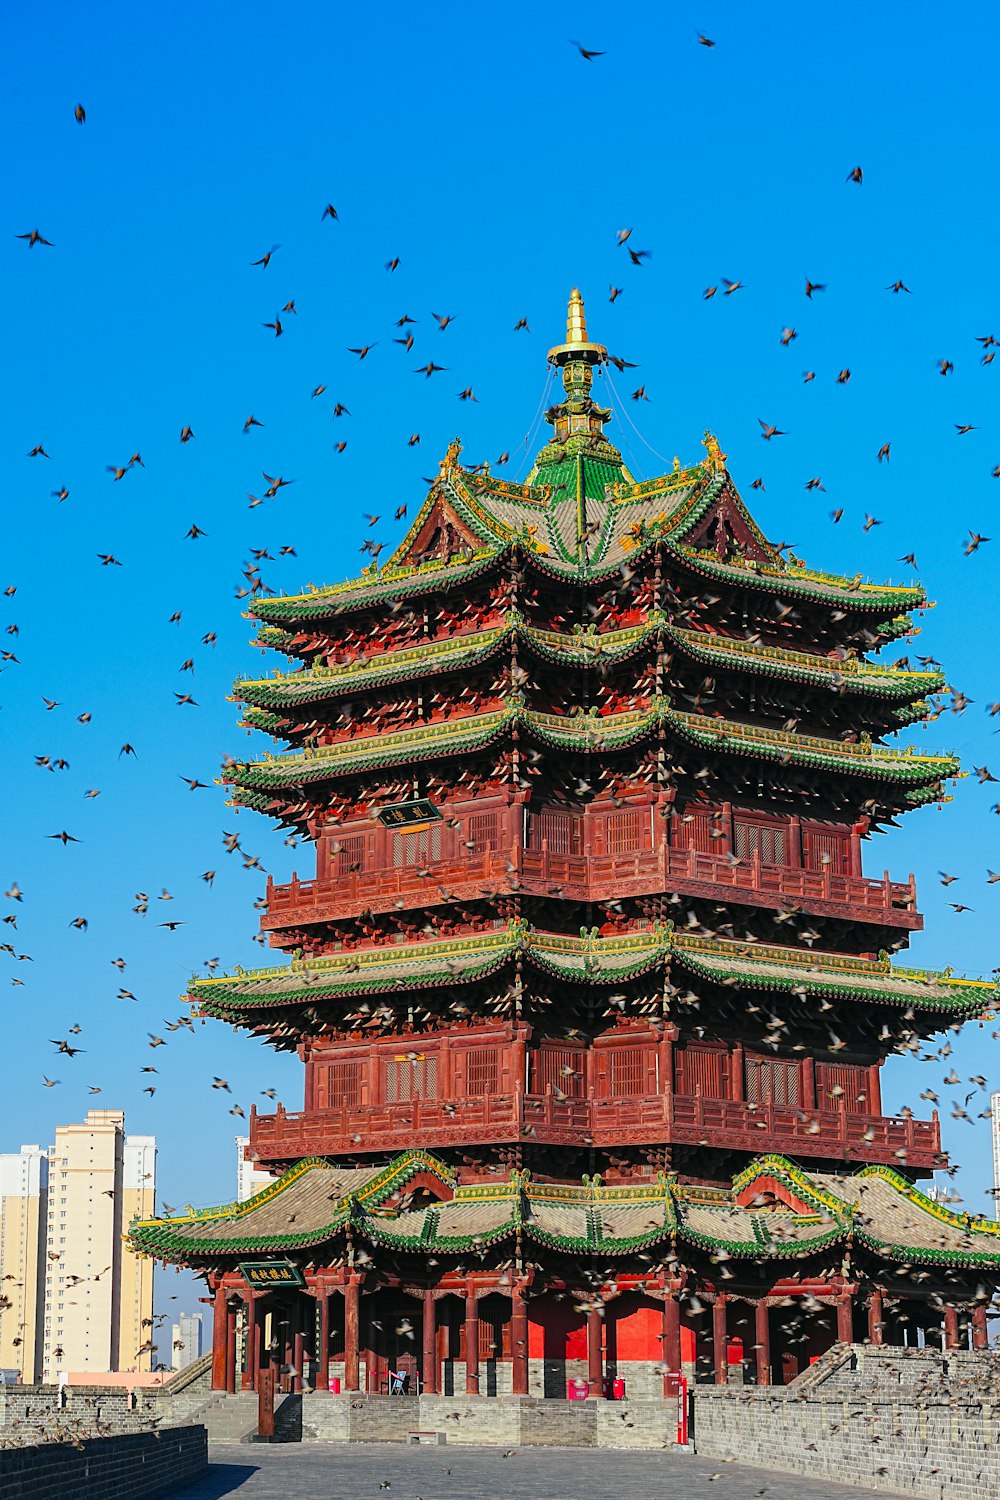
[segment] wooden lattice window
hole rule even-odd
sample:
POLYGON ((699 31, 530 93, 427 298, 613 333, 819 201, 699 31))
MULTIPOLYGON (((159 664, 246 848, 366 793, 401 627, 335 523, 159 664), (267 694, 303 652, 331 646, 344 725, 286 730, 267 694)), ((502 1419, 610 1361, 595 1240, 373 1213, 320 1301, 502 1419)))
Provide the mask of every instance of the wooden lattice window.
POLYGON ((700 1094, 704 1098, 718 1099, 726 1098, 726 1065, 728 1061, 726 1054, 719 1050, 689 1045, 676 1050, 675 1063, 678 1091, 688 1095, 700 1094))
POLYGON ((606 852, 613 855, 631 853, 648 847, 649 810, 630 809, 613 813, 608 817, 606 827, 606 852))
POLYGON ((388 1104, 403 1103, 416 1099, 432 1099, 437 1097, 437 1057, 433 1055, 419 1054, 411 1058, 406 1057, 387 1059, 385 1065, 385 1099, 388 1104))
POLYGON ((474 814, 470 817, 468 841, 471 846, 470 852, 479 853, 498 849, 500 845, 500 817, 498 811, 474 814))
POLYGON ((869 1078, 868 1070, 864 1066, 845 1064, 830 1064, 818 1063, 816 1069, 817 1106, 822 1109, 840 1109, 850 1113, 872 1113, 867 1099, 869 1078))
POLYGON ((428 864, 441 859, 441 822, 435 822, 426 828, 393 832, 392 862, 395 869, 406 868, 428 864))
POLYGON ((481 1096, 496 1094, 499 1089, 499 1058, 498 1049, 491 1047, 470 1049, 467 1054, 467 1094, 481 1096))
POLYGON ((640 1095, 645 1093, 645 1066, 646 1058, 643 1049, 627 1047, 609 1049, 609 1079, 612 1096, 640 1095))
POLYGON ((849 830, 839 830, 806 825, 803 829, 803 860, 806 868, 829 872, 835 875, 849 875, 851 871, 851 850, 849 830))
POLYGON ((722 814, 720 809, 686 807, 675 813, 672 822, 672 841, 678 848, 689 848, 701 853, 718 854, 719 835, 723 830, 722 814))
POLYGON ((752 1104, 764 1104, 769 1102, 776 1106, 798 1106, 802 1103, 801 1065, 797 1062, 782 1059, 760 1058, 748 1056, 745 1061, 746 1075, 746 1100, 752 1104))
POLYGON ((758 853, 762 864, 781 866, 786 863, 787 829, 786 825, 775 825, 737 816, 734 820, 735 852, 739 859, 751 859, 758 853))
POLYGON ((532 847, 541 848, 543 841, 547 844, 548 851, 555 854, 569 854, 578 852, 578 840, 577 820, 571 813, 552 810, 540 811, 532 820, 532 847))
POLYGON ((332 1063, 318 1065, 316 1071, 316 1107, 320 1110, 341 1108, 354 1109, 361 1105, 365 1071, 364 1059, 345 1059, 332 1063))
POLYGON ((363 868, 365 863, 365 850, 366 840, 363 834, 336 837, 331 846, 331 869, 336 876, 343 876, 363 868))
POLYGON ((584 1054, 569 1048, 541 1047, 532 1056, 532 1091, 536 1094, 544 1094, 550 1085, 569 1097, 584 1097, 584 1054))

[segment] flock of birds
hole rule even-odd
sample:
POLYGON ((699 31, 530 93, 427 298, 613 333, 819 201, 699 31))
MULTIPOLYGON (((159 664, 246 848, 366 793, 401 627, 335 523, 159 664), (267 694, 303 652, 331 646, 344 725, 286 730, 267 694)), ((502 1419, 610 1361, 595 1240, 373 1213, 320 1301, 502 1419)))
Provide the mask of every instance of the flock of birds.
MULTIPOLYGON (((287 542, 273 551, 266 547, 250 549, 250 560, 244 564, 236 599, 251 600, 275 592, 263 579, 262 564, 299 556, 297 546, 287 542)), ((31 963, 34 955, 22 950, 17 929, 26 894, 14 878, 5 889, 0 950, 17 966, 31 963)), ((389 340, 410 357, 418 343, 418 319, 404 310, 387 336, 370 338, 344 348, 361 363, 389 340)), ((973 1086, 952 1108, 952 1119, 969 1122, 989 1116, 988 1108, 971 1115, 968 1107, 989 1088, 982 1072, 963 1078, 952 1066, 942 1084, 958 1090, 973 1086)), ((174 896, 164 886, 157 897, 137 890, 131 912, 141 918, 159 912, 158 927, 175 934, 187 924, 167 913, 174 896)), ((84 1027, 75 1021, 63 1036, 49 1038, 56 1058, 78 1067, 74 1060, 83 1055, 92 1064, 98 1060, 78 1043, 84 1027)), ((262 483, 246 496, 251 512, 276 499, 294 479, 261 470, 262 483)), ((633 228, 621 228, 613 236, 626 270, 643 271, 653 253, 633 245, 633 228)), ((168 1037, 194 1029, 190 1015, 165 1018, 160 1028, 146 1032, 150 1054, 168 1045, 168 1037)), ((247 872, 266 873, 261 857, 246 850, 238 834, 224 829, 222 839, 227 856, 239 859, 247 872)), ((23 667, 17 622, 11 618, 3 627, 10 644, 0 649, 0 673, 23 667)), ((371 534, 383 519, 379 514, 363 514, 366 533, 358 550, 376 567, 386 544, 371 534)), ((261 325, 278 340, 300 314, 291 296, 261 325)), ((746 293, 747 281, 720 277, 700 293, 705 302, 746 293)), ((59 247, 36 226, 16 234, 31 254, 59 254, 59 247)), ((112 484, 127 482, 133 471, 147 467, 139 447, 124 461, 105 465, 112 484)), ((205 1086, 226 1098, 229 1115, 244 1120, 246 1111, 232 1096, 230 1080, 215 1074, 205 1086)), ((34 755, 35 767, 55 776, 70 769, 65 753, 34 755)), ((109 960, 120 980, 116 999, 137 1003, 140 997, 124 984, 127 959, 118 953, 109 960)), ((963 715, 972 700, 950 688, 935 712, 963 715)), ((1000 341, 989 333, 977 337, 979 362, 984 368, 993 363, 1000 341)), ((942 1044, 919 1053, 924 1062, 946 1065, 954 1049, 947 1034, 942 1044)), ((411 371, 426 380, 451 370, 432 354, 411 371)), ((147 1060, 138 1069, 144 1078, 143 1093, 153 1100, 159 1088, 157 1067, 147 1060)), ((35 464, 54 463, 45 442, 30 438, 24 454, 35 464)), ((436 337, 447 333, 459 314, 433 311, 428 316, 436 337)), ((970 529, 962 549, 969 558, 992 540, 987 534, 970 529)), ((761 438, 768 443, 788 436, 788 429, 758 417, 761 438)), ((274 243, 262 254, 247 263, 266 274, 282 247, 274 243)), ((43 835, 65 848, 80 839, 66 826, 43 835)), ((123 568, 124 561, 111 550, 94 554, 101 569, 123 568)), ((828 283, 804 278, 804 296, 809 301, 828 292, 828 283)), ((789 350, 800 336, 792 321, 781 326, 779 344, 789 350)), ((913 289, 899 276, 884 288, 890 296, 912 297, 913 289)), ((583 62, 597 65, 605 53, 573 41, 583 62)), ((72 489, 61 476, 50 495, 61 505, 71 500, 72 489)), ((192 793, 208 789, 211 783, 197 775, 177 774, 192 793)), ((199 708, 200 704, 191 691, 173 691, 177 708, 199 708)), ((319 212, 320 223, 340 224, 336 204, 328 201, 319 212)), ((195 544, 207 535, 206 528, 193 521, 182 538, 195 544)), ((339 423, 352 416, 348 403, 338 398, 330 414, 339 423)), ((74 915, 68 926, 83 935, 88 931, 89 916, 83 911, 74 915)), ((267 425, 252 411, 241 426, 247 436, 267 425)), ((892 440, 887 438, 872 457, 880 464, 891 462, 892 440)), ((854 165, 845 176, 848 186, 862 188, 864 168, 854 165)), ((177 434, 180 445, 198 442, 192 424, 184 423, 177 434)), ((952 358, 941 358, 936 367, 941 378, 948 379, 956 369, 952 358)), ((473 386, 466 384, 454 394, 461 403, 478 402, 473 386)), ((55 715, 66 706, 55 698, 40 693, 46 712, 55 715)), ((803 484, 806 492, 826 492, 821 475, 813 475, 803 484)), ((512 334, 532 331, 523 312, 512 321, 512 334)), ((125 740, 118 751, 118 760, 138 757, 135 745, 125 740)), ((985 765, 974 769, 980 785, 998 781, 985 765)), ((403 257, 394 255, 384 262, 385 274, 395 276, 403 257)), ((635 404, 651 399, 645 382, 630 393, 635 404)), ((866 511, 862 530, 867 534, 884 522, 866 511)), ((633 362, 616 355, 611 362, 621 372, 638 368, 633 362)), ((72 113, 79 127, 87 124, 87 109, 78 103, 72 113)), ((842 386, 851 382, 852 370, 845 365, 833 377, 842 386)), ((977 430, 971 422, 955 423, 956 434, 963 438, 977 430)), ((626 288, 611 281, 608 301, 614 305, 626 288)), ((218 642, 215 630, 201 635, 201 645, 212 650, 218 642)), ((318 400, 328 393, 322 381, 311 388, 309 400, 318 400)), ((395 524, 407 519, 406 503, 391 509, 395 524)), ((211 888, 218 870, 207 867, 199 878, 211 888)), ((56 1088, 63 1080, 43 1074, 41 1082, 45 1089, 56 1088)), ((93 712, 85 708, 76 714, 77 724, 90 724, 93 712)), ((194 674, 194 656, 186 656, 178 671, 194 674)), ((208 975, 217 971, 221 960, 213 956, 203 964, 208 975)), ((919 1097, 937 1104, 941 1096, 930 1086, 919 1097)), ((915 550, 898 559, 917 572, 915 550)), ((839 525, 846 511, 840 506, 829 513, 831 522, 839 525)), ((948 888, 960 877, 942 870, 941 884, 948 888)), ((10 582, 1 593, 13 603, 18 585, 10 582)), ((348 439, 338 438, 332 447, 339 455, 347 451, 348 439)), ((419 447, 422 435, 414 430, 407 439, 409 448, 419 447)), ((713 49, 715 41, 698 32, 697 45, 713 49)), ((752 480, 751 489, 765 491, 765 479, 761 475, 752 480)), ((505 450, 494 462, 501 469, 512 460, 505 450)), ((801 373, 806 385, 818 379, 816 369, 801 373)), ((100 797, 102 790, 94 786, 83 793, 88 800, 100 797)), ((973 909, 960 901, 950 903, 957 914, 973 909)), ((179 626, 183 614, 178 610, 169 616, 169 625, 179 626)), ((1000 714, 1000 701, 986 706, 992 718, 1000 714)), ((89 1095, 102 1094, 102 1084, 88 1083, 89 1095)), ((25 985, 16 967, 10 982, 15 986, 25 985)), ((1000 882, 1000 874, 989 870, 986 884, 1000 882)), ((277 1090, 266 1087, 261 1093, 273 1101, 277 1090)), ((937 665, 931 657, 920 657, 921 666, 937 665)), ((159 1209, 169 1214, 174 1206, 162 1202, 159 1209)), ((263 944, 263 935, 255 933, 252 940, 263 944)), ((1000 479, 1000 463, 990 473, 1000 479)), ((294 833, 284 843, 295 845, 294 833)), ((1000 801, 991 810, 1000 814, 1000 801)))

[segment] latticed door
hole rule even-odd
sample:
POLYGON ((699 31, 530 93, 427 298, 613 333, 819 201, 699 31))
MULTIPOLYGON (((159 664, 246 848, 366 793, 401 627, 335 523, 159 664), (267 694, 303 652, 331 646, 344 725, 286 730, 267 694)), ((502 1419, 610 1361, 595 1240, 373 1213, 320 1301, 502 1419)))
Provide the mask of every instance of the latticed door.
POLYGON ((417 1099, 433 1099, 437 1097, 437 1057, 433 1055, 418 1055, 412 1058, 407 1057, 387 1059, 385 1063, 385 1099, 387 1103, 402 1103, 417 1099))
POLYGON ((470 853, 479 853, 498 850, 500 846, 501 830, 500 812, 495 810, 471 815, 469 822, 469 830, 468 841, 471 846, 470 853))
POLYGON ((609 1049, 608 1074, 612 1096, 633 1096, 645 1093, 645 1054, 643 1049, 639 1048, 624 1047, 609 1049))
POLYGON ((688 1045, 675 1052, 675 1068, 678 1092, 688 1095, 701 1094, 704 1098, 719 1099, 727 1097, 728 1065, 728 1055, 718 1049, 688 1045))
POLYGON ((816 1070, 817 1103, 820 1108, 838 1108, 850 1113, 871 1113, 867 1101, 868 1083, 868 1069, 858 1065, 817 1063, 816 1070))
POLYGON ((318 1065, 316 1072, 316 1109, 323 1110, 341 1108, 353 1109, 361 1106, 366 1066, 364 1059, 345 1059, 333 1063, 318 1065))
POLYGON ((470 1049, 466 1055, 467 1059, 466 1068, 467 1091, 468 1095, 483 1096, 496 1094, 499 1090, 499 1055, 496 1047, 470 1049))
POLYGON ((540 849, 544 841, 550 853, 567 855, 579 853, 579 820, 570 813, 551 809, 541 811, 531 818, 531 847, 540 849))
POLYGON ((436 822, 426 827, 413 830, 399 831, 393 832, 392 858, 393 868, 397 869, 425 865, 441 858, 441 822, 436 822))
POLYGON ((649 847, 649 809, 627 809, 610 814, 605 824, 605 845, 607 853, 613 855, 633 853, 649 847))
POLYGON ((798 1062, 782 1059, 747 1056, 745 1061, 746 1075, 746 1100, 753 1105, 770 1103, 776 1106, 798 1106, 802 1103, 801 1066, 798 1062))
POLYGON ((787 827, 742 817, 737 814, 734 818, 734 840, 736 857, 749 860, 757 853, 762 864, 783 866, 787 863, 787 827))
POLYGON ((584 1065, 583 1054, 575 1049, 554 1047, 541 1047, 532 1056, 532 1093, 544 1095, 549 1085, 570 1097, 583 1097, 585 1092, 584 1065))
POLYGON ((851 856, 850 835, 848 831, 803 825, 803 861, 806 868, 829 872, 835 875, 849 875, 851 871, 851 856))
POLYGON ((724 830, 723 819, 721 809, 694 807, 688 806, 675 813, 671 827, 672 842, 676 847, 690 849, 700 853, 717 854, 721 840, 719 836, 724 830))
POLYGON ((364 868, 366 839, 363 834, 337 837, 331 846, 331 870, 334 875, 341 876, 364 868))

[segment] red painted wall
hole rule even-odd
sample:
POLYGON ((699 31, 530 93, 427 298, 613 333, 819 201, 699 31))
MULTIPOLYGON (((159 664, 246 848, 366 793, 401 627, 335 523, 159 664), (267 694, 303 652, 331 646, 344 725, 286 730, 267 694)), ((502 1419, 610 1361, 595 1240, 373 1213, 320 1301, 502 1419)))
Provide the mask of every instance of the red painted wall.
POLYGON ((635 1293, 625 1293, 608 1304, 605 1322, 605 1345, 608 1358, 620 1361, 648 1361, 658 1364, 662 1358, 662 1335, 663 1329, 662 1304, 635 1293))
POLYGON ((560 1359, 587 1360, 587 1338, 585 1317, 568 1301, 557 1301, 552 1296, 543 1296, 529 1300, 528 1350, 530 1359, 560 1359))

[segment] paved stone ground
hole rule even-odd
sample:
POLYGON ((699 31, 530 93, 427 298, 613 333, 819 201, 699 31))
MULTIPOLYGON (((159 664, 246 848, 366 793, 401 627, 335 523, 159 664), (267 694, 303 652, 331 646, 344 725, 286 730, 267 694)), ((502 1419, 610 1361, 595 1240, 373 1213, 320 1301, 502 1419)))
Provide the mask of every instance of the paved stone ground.
POLYGON ((454 1447, 408 1447, 397 1444, 309 1445, 266 1447, 219 1445, 211 1450, 212 1466, 201 1480, 174 1493, 170 1500, 333 1500, 584 1500, 605 1495, 617 1500, 748 1500, 887 1500, 887 1494, 719 1462, 694 1455, 579 1449, 517 1449, 507 1458, 501 1449, 454 1447))

